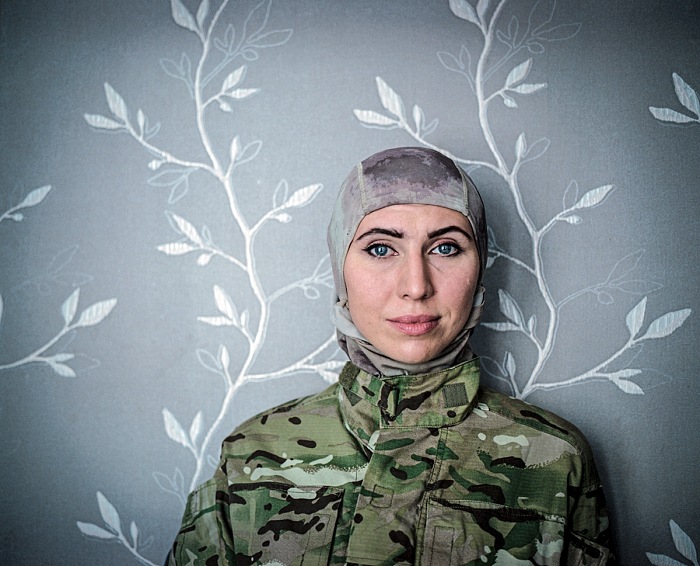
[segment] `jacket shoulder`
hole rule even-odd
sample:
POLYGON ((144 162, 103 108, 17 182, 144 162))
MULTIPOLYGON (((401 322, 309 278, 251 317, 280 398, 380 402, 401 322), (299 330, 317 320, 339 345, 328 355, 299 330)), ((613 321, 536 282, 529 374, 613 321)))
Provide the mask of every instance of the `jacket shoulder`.
POLYGON ((335 444, 345 441, 348 434, 343 426, 338 404, 338 384, 334 384, 323 391, 313 395, 292 400, 265 411, 247 420, 234 430, 224 441, 222 447, 222 458, 232 464, 233 459, 245 464, 253 458, 263 456, 281 464, 294 454, 305 453, 325 453, 335 444))
POLYGON ((536 434, 547 435, 553 439, 557 439, 566 443, 585 461, 593 461, 589 443, 583 434, 574 424, 552 412, 519 399, 513 398, 487 388, 482 387, 479 391, 478 398, 479 404, 483 404, 487 410, 500 415, 512 422, 514 427, 536 434))
POLYGON ((234 442, 238 435, 255 432, 264 429, 289 425, 298 426, 303 424, 302 417, 308 414, 335 416, 339 414, 337 408, 338 384, 333 384, 321 392, 311 395, 294 399, 266 410, 250 418, 239 425, 223 442, 234 442))

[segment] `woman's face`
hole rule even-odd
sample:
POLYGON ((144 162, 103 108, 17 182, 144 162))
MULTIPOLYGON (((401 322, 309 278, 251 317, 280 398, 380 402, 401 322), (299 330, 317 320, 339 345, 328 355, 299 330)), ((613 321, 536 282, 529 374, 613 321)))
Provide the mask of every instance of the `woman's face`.
POLYGON ((348 306, 352 320, 363 336, 386 356, 403 363, 421 363, 435 358, 464 328, 470 313, 479 273, 479 258, 471 227, 466 217, 457 211, 434 205, 404 204, 382 208, 367 215, 360 223, 348 250, 344 266, 344 275, 348 297, 348 306))

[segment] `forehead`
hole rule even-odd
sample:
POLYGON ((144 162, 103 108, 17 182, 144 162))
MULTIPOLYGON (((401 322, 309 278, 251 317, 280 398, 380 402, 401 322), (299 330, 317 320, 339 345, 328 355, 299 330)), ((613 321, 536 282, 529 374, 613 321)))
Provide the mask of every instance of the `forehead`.
POLYGON ((457 226, 473 236, 472 228, 467 218, 460 212, 440 206, 421 204, 400 204, 385 207, 374 211, 365 216, 358 226, 355 237, 362 234, 366 229, 379 228, 395 229, 404 232, 417 231, 419 235, 449 226, 457 226))

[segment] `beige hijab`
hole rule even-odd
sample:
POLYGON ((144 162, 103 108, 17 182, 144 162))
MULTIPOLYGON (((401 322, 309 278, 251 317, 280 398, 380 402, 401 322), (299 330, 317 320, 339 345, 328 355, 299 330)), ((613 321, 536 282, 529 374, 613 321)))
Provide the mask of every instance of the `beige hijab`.
POLYGON ((480 318, 484 297, 484 290, 481 284, 487 257, 487 233, 483 202, 471 179, 452 160, 433 150, 415 147, 405 147, 386 150, 370 156, 355 167, 342 184, 328 228, 328 242, 337 297, 330 316, 337 329, 338 342, 354 364, 373 375, 387 376, 424 374, 457 365, 474 357, 467 341, 480 318), (352 321, 347 305, 347 293, 343 272, 346 254, 361 220, 368 214, 378 209, 397 204, 427 204, 440 206, 460 212, 467 217, 473 231, 480 260, 480 275, 470 315, 464 328, 452 342, 434 359, 418 364, 403 363, 387 357, 363 337, 352 321))

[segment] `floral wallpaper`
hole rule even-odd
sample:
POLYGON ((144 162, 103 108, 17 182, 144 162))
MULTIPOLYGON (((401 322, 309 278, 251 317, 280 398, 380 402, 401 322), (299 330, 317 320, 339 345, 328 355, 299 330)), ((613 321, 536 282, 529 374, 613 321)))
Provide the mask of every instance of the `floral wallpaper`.
POLYGON ((697 328, 697 184, 700 70, 697 28, 700 6, 696 1, 583 3, 560 0, 438 0, 319 2, 308 0, 131 0, 63 3, 11 0, 0 5, 2 53, 2 186, 0 204, 0 451, 6 466, 0 496, 7 517, 0 529, 2 561, 13 564, 162 564, 177 529, 188 491, 212 474, 221 440, 240 422, 266 407, 319 390, 336 379, 343 362, 328 315, 333 281, 325 248, 325 227, 338 185, 356 161, 389 146, 422 145, 446 153, 469 171, 483 194, 489 218, 488 305, 475 341, 487 385, 558 412, 579 426, 591 441, 605 485, 621 564, 697 565, 699 484, 694 480, 700 386, 693 372, 700 359, 690 340, 697 328))

